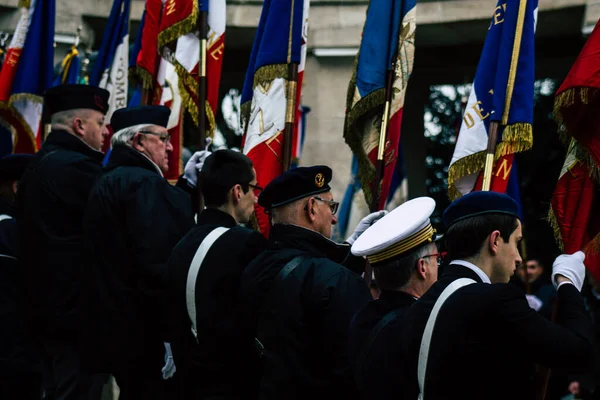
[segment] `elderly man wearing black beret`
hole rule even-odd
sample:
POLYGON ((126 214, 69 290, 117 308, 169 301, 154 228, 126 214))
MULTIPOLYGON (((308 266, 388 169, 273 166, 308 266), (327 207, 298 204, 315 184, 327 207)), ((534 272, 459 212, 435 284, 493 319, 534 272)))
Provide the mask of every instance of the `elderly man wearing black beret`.
POLYGON ((163 343, 168 341, 167 314, 167 263, 173 247, 194 225, 191 197, 186 184, 182 178, 177 186, 171 185, 163 176, 169 169, 168 161, 173 149, 167 127, 171 110, 163 106, 142 106, 117 110, 110 120, 115 133, 111 140, 112 149, 105 172, 91 191, 84 221, 85 240, 90 253, 90 264, 85 272, 86 294, 86 312, 84 347, 86 360, 94 370, 113 373, 121 391, 120 399, 140 398, 149 399, 160 398, 165 392, 164 378, 172 377, 174 370, 169 346, 163 343))
POLYGON ((593 332, 580 293, 585 275, 583 252, 559 256, 553 264, 552 281, 558 291, 558 325, 552 323, 531 309, 522 290, 507 282, 522 261, 518 249, 522 234, 516 202, 506 195, 492 192, 474 192, 455 200, 444 212, 443 219, 447 229, 445 237, 450 263, 445 269, 440 279, 413 305, 405 316, 406 370, 411 381, 403 398, 416 399, 419 391, 421 399, 536 399, 534 375, 535 369, 534 363, 571 372, 588 369, 592 358, 593 332))
POLYGON ((27 296, 37 334, 42 342, 52 367, 56 399, 80 399, 89 395, 91 377, 83 369, 78 341, 81 318, 81 293, 80 272, 87 267, 89 260, 83 250, 82 220, 89 193, 98 176, 102 173, 101 163, 104 155, 100 150, 108 133, 105 123, 105 114, 108 109, 109 91, 95 87, 84 85, 61 85, 48 89, 44 96, 44 114, 50 118, 52 129, 39 152, 35 156, 22 178, 17 196, 17 222, 19 229, 20 254, 19 258, 27 280, 27 296))
POLYGON ((328 398, 351 399, 357 397, 346 349, 348 327, 355 312, 372 299, 369 290, 362 278, 341 264, 351 260, 350 246, 367 227, 383 216, 385 212, 374 213, 364 218, 345 245, 331 241, 332 227, 337 222, 336 213, 339 204, 334 201, 329 185, 332 175, 331 169, 325 166, 297 168, 283 173, 266 187, 257 201, 269 214, 272 225, 268 247, 246 268, 242 281, 242 287, 247 299, 256 333, 256 345, 264 358, 264 371, 260 386, 260 399, 284 399, 328 398))

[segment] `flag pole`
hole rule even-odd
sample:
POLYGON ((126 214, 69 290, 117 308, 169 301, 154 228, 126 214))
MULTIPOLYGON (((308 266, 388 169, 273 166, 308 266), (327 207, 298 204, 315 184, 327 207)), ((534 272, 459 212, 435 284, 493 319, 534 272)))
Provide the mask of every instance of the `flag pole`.
POLYGON ((379 210, 379 205, 381 186, 382 179, 383 181, 385 164, 384 160, 385 150, 385 146, 387 139, 388 128, 391 109, 393 79, 395 71, 395 62, 390 69, 388 69, 386 76, 385 99, 384 110, 382 118, 380 133, 379 138, 378 151, 376 165, 376 175, 374 184, 375 186, 373 191, 372 200, 369 211, 374 212, 379 210))
MULTIPOLYGON (((206 61, 207 53, 208 19, 208 11, 200 11, 199 16, 199 27, 200 43, 199 66, 198 93, 198 150, 203 150, 206 146, 206 113, 207 91, 207 78, 206 73, 207 59, 206 61)), ((202 194, 200 179, 200 171, 197 171, 197 182, 196 186, 197 196, 198 216, 204 208, 204 202, 202 194)))
MULTIPOLYGON (((519 57, 526 11, 527 5, 527 0, 520 0, 514 41, 506 93, 504 110, 501 122, 503 126, 507 125, 516 75, 519 57)), ((482 191, 489 191, 491 186, 491 182, 494 163, 498 132, 500 125, 500 121, 491 121, 489 135, 482 187, 482 191)))
POLYGON ((287 56, 288 76, 286 87, 286 110, 283 141, 283 172, 288 171, 291 167, 291 160, 293 133, 296 116, 296 101, 299 63, 292 62, 292 49, 294 25, 294 18, 295 2, 300 0, 291 0, 291 7, 289 28, 288 37, 288 52, 287 56))

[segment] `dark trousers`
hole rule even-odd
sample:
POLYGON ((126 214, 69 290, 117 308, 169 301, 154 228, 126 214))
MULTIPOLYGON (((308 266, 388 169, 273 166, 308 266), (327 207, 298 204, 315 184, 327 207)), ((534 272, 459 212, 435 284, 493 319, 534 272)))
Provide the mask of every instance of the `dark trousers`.
POLYGON ((83 367, 80 353, 75 346, 67 343, 51 342, 46 342, 44 345, 47 357, 44 380, 44 390, 47 398, 55 400, 100 400, 102 393, 102 387, 108 378, 108 374, 92 374, 83 367))

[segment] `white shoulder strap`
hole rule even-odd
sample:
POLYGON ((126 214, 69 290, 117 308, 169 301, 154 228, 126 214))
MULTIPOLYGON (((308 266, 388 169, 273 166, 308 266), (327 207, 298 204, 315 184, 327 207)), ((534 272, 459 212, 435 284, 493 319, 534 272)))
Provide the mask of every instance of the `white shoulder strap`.
POLYGON ((467 278, 461 278, 454 281, 449 285, 445 289, 437 300, 427 322, 422 339, 420 348, 418 364, 418 381, 420 392, 419 399, 424 400, 424 386, 429 349, 432 337, 433 330, 439 311, 445 302, 455 291, 464 286, 476 283, 473 279, 467 278))
POLYGON ((7 219, 11 219, 13 218, 9 215, 5 214, 1 214, 0 217, 0 221, 7 220, 7 219))
POLYGON ((209 233, 199 246, 191 263, 186 282, 186 304, 189 318, 190 318, 192 326, 191 328, 193 335, 197 338, 195 292, 197 278, 199 270, 206 255, 213 244, 220 236, 229 230, 229 228, 219 227, 209 233))

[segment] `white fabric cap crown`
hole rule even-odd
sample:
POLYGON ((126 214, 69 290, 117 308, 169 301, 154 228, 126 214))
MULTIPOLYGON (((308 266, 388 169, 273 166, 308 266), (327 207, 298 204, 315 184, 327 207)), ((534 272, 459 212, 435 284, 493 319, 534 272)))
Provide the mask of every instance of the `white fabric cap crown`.
POLYGON ((420 197, 404 203, 379 220, 365 231, 352 245, 351 252, 357 256, 366 256, 370 263, 377 263, 402 254, 426 242, 432 242, 435 232, 430 221, 430 217, 435 208, 435 201, 428 197, 420 197))

